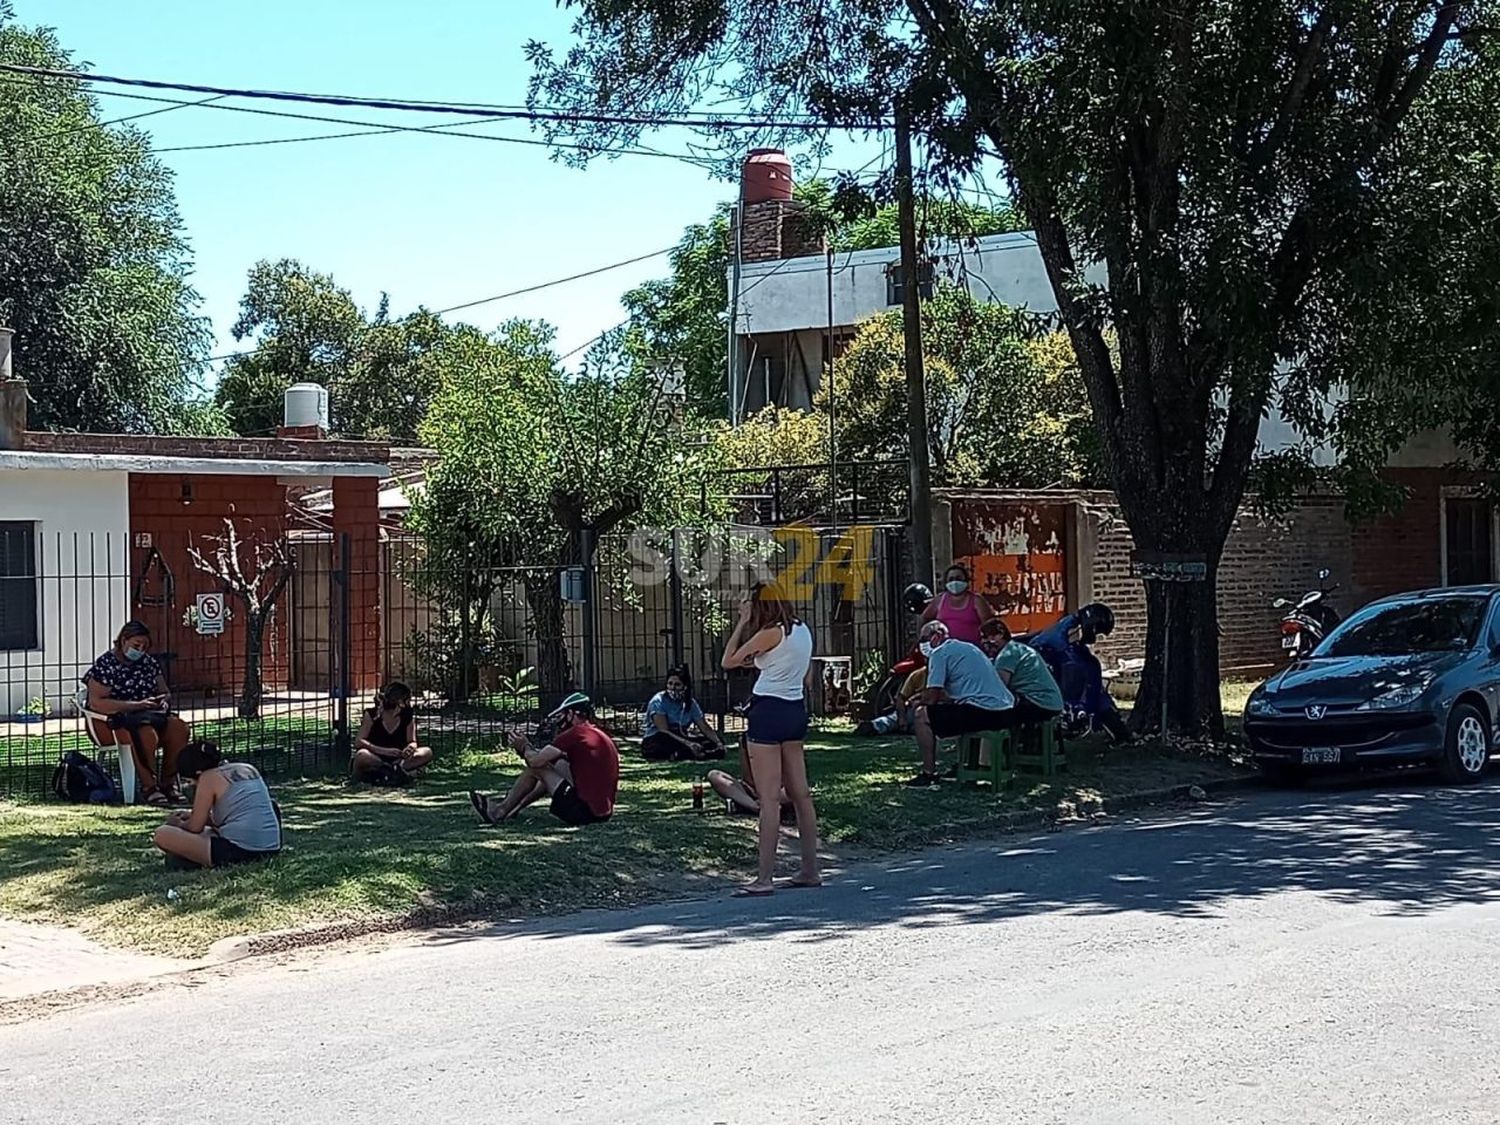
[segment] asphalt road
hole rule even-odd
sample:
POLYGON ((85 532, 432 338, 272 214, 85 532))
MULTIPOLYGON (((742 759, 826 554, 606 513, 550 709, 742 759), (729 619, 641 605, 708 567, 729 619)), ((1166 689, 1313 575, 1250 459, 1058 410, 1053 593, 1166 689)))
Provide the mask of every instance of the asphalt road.
POLYGON ((456 937, 352 949, 0 1029, 0 1120, 41 1125, 211 1121, 216 1125, 469 1122, 1033 1122, 1184 1125, 1254 1122, 1499 1122, 1500 788, 1459 791, 1406 785, 1247 798, 1176 815, 937 851, 846 872, 824 891, 786 891, 767 901, 720 899, 619 913, 598 913, 456 937))

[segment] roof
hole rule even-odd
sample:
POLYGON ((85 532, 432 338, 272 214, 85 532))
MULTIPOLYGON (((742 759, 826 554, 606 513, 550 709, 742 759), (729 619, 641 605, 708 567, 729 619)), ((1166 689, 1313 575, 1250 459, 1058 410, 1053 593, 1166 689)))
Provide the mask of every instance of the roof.
POLYGON ((125 472, 135 474, 163 474, 296 477, 318 479, 333 477, 386 477, 389 471, 385 465, 377 462, 268 459, 248 457, 200 457, 128 453, 100 454, 0 450, 0 470, 125 472))

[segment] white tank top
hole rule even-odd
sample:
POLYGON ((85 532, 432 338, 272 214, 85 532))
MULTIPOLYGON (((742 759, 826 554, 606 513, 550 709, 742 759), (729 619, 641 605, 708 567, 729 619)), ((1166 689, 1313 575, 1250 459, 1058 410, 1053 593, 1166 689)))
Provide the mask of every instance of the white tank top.
POLYGON ((753 691, 754 695, 771 697, 792 701, 802 701, 804 697, 804 685, 813 652, 813 636, 808 626, 798 620, 776 646, 767 653, 755 657, 754 663, 759 672, 753 691))

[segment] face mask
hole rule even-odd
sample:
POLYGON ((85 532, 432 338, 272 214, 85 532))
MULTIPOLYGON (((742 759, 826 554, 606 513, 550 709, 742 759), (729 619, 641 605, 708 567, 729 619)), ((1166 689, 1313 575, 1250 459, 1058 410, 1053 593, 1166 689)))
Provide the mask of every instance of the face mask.
POLYGON ((961 580, 952 580, 946 583, 946 588, 949 593, 954 596, 960 596, 968 590, 969 586, 968 582, 961 580))
POLYGON ((383 701, 384 708, 387 710, 398 710, 404 707, 405 702, 402 698, 388 696, 383 701))
POLYGON ((929 642, 924 641, 919 644, 919 650, 924 659, 930 659, 933 651, 933 645, 929 642))
POLYGON ((685 687, 680 685, 675 685, 668 688, 668 694, 674 700, 680 701, 685 699, 687 695, 687 691, 685 687))
POLYGON ((133 663, 138 662, 143 659, 146 654, 144 650, 135 648, 126 648, 124 651, 124 656, 126 660, 133 663))

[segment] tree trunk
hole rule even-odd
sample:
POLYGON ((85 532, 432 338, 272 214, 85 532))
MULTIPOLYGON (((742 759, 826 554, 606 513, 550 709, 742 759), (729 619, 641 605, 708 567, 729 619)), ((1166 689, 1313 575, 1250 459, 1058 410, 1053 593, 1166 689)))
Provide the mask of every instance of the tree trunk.
POLYGON ((263 696, 262 671, 262 651, 267 610, 252 611, 246 610, 245 656, 245 672, 238 712, 240 717, 246 719, 258 719, 263 696))
POLYGON ((1183 542, 1136 532, 1135 541, 1140 549, 1205 556, 1208 572, 1205 582, 1154 582, 1147 583, 1146 662, 1130 725, 1136 733, 1148 732, 1220 737, 1224 732, 1219 679, 1219 642, 1217 620, 1217 574, 1223 543, 1183 542), (1166 700, 1166 731, 1162 732, 1162 702, 1166 700))
POLYGON ((537 648, 537 676, 543 708, 550 711, 574 687, 565 630, 564 608, 556 572, 549 572, 525 578, 524 586, 537 648))

